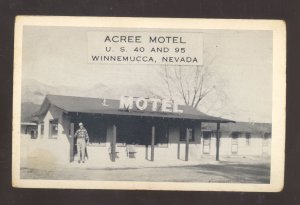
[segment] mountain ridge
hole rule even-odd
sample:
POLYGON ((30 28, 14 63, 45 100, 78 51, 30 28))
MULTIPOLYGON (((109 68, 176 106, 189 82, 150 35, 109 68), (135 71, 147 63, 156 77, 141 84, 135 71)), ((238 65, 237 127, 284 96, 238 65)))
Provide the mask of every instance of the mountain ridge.
POLYGON ((44 83, 36 79, 31 78, 22 79, 21 98, 21 117, 22 121, 30 121, 30 117, 38 110, 44 99, 47 94, 58 95, 62 95, 84 97, 107 98, 115 99, 119 99, 123 95, 133 96, 148 97, 152 97, 154 96, 161 97, 161 95, 154 91, 149 89, 147 85, 135 84, 124 86, 121 84, 108 86, 100 82, 94 85, 85 88, 73 86, 55 86, 44 83))

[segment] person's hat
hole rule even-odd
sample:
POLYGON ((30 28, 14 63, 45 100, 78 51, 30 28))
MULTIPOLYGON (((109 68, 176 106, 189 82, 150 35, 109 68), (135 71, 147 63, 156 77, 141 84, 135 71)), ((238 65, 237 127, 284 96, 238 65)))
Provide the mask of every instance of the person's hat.
POLYGON ((81 121, 79 124, 80 127, 82 125, 83 127, 83 123, 81 121))

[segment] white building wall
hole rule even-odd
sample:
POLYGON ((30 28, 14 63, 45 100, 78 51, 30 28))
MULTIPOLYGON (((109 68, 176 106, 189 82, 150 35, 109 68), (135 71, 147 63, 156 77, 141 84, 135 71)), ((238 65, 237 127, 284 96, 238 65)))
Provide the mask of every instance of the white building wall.
MULTIPOLYGON (((237 153, 232 152, 234 149, 232 141, 233 140, 229 133, 221 133, 219 152, 220 156, 269 156, 271 152, 271 138, 264 139, 260 133, 256 134, 252 134, 248 145, 245 134, 242 134, 237 140, 237 153)), ((194 160, 199 159, 205 156, 216 156, 216 137, 214 133, 212 136, 210 142, 209 153, 205 154, 203 150, 204 149, 203 138, 201 137, 201 133, 200 128, 196 128, 195 133, 195 142, 190 142, 189 149, 189 159, 194 160)), ((168 152, 177 153, 178 149, 179 129, 173 128, 173 130, 170 129, 170 142, 168 152)), ((185 153, 186 145, 183 140, 180 144, 180 159, 183 160, 185 159, 185 153)), ((162 154, 162 155, 166 156, 166 153, 162 154)))
POLYGON ((41 125, 43 124, 39 123, 38 126, 38 138, 42 138, 44 135, 41 134, 41 132, 42 128, 41 130, 42 126, 41 125))
MULTIPOLYGON (((63 111, 57 107, 51 106, 43 119, 44 123, 44 135, 42 136, 40 135, 40 131, 37 140, 29 140, 26 138, 22 143, 22 147, 26 147, 26 149, 20 149, 24 151, 21 155, 24 162, 29 161, 35 160, 37 161, 50 160, 54 163, 65 163, 70 161, 70 151, 71 146, 69 140, 71 140, 70 131, 70 122, 68 118, 63 115, 63 111), (54 119, 58 119, 58 133, 56 138, 49 138, 49 134, 50 120, 54 119)), ((39 124, 38 130, 41 129, 39 124)))
MULTIPOLYGON (((22 162, 29 162, 33 159, 37 160, 38 156, 42 160, 46 159, 56 163, 66 163, 70 161, 72 140, 70 133, 70 121, 66 114, 65 116, 62 110, 56 107, 51 107, 43 119, 44 123, 44 136, 40 136, 35 140, 24 138, 22 142, 21 152, 22 162), (58 134, 56 139, 49 139, 49 122, 54 119, 58 119, 58 134)), ((180 128, 175 126, 169 126, 169 144, 162 146, 155 146, 154 151, 154 161, 177 160, 179 150, 179 160, 185 160, 185 152, 186 146, 185 141, 180 142, 180 148, 178 151, 178 144, 180 137, 180 128)), ((262 135, 251 135, 250 144, 247 146, 245 135, 242 135, 238 140, 238 149, 237 156, 259 156, 270 155, 271 147, 271 139, 263 140, 262 135)), ((200 126, 197 126, 194 133, 195 141, 191 141, 189 145, 189 160, 199 160, 206 156, 212 157, 216 155, 216 138, 214 134, 212 134, 210 145, 210 154, 203 154, 203 140, 200 126)), ((88 146, 89 161, 96 164, 99 163, 105 163, 106 161, 110 161, 110 144, 112 140, 113 132, 113 123, 107 124, 107 143, 99 146, 88 146)), ((222 133, 220 140, 220 156, 233 156, 232 151, 232 139, 229 133, 222 133)), ((149 144, 148 148, 145 146, 135 146, 137 160, 150 160, 151 154, 151 147, 149 144)), ((126 152, 126 146, 117 145, 116 149, 119 159, 128 159, 126 152)))
MULTIPOLYGON (((264 140, 260 134, 251 135, 250 142, 248 146, 247 141, 245 135, 243 135, 237 139, 237 153, 233 153, 234 147, 232 146, 234 146, 232 142, 232 137, 227 134, 222 133, 222 135, 220 139, 220 146, 219 150, 220 156, 255 156, 270 155, 271 148, 270 143, 271 139, 267 139, 267 145, 263 147, 264 141, 263 143, 264 140)), ((211 139, 210 149, 210 153, 208 155, 216 155, 216 138, 214 135, 211 139)), ((202 153, 203 155, 207 155, 207 154, 203 154, 203 151, 202 153)), ((201 150, 202 148, 203 150, 203 144, 202 146, 201 150)))

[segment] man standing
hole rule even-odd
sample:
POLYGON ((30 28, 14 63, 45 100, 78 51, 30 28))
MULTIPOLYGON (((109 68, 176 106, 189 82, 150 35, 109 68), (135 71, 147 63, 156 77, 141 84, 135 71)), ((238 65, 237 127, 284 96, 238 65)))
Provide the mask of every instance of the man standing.
POLYGON ((77 151, 80 157, 80 160, 79 158, 78 163, 82 162, 83 163, 85 162, 85 158, 86 144, 87 143, 89 142, 89 138, 87 130, 84 127, 82 122, 80 122, 79 125, 80 128, 76 131, 75 136, 77 139, 77 151))

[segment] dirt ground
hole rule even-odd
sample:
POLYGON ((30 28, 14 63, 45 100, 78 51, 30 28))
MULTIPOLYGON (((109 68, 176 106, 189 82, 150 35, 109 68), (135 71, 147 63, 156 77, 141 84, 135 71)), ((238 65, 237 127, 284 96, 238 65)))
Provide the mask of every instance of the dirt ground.
POLYGON ((78 164, 77 163, 70 166, 59 165, 47 167, 31 167, 21 166, 21 179, 38 179, 71 180, 89 180, 112 181, 142 181, 165 182, 199 182, 232 183, 270 183, 270 160, 260 158, 256 159, 238 158, 233 159, 222 159, 218 162, 211 160, 187 164, 182 163, 174 166, 170 165, 160 166, 142 166, 94 166, 78 164))

